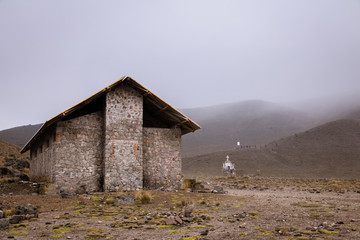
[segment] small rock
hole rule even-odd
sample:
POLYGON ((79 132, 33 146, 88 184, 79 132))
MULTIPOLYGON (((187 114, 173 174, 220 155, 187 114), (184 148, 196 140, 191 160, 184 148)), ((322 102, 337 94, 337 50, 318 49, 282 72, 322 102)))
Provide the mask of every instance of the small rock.
POLYGON ((8 218, 4 218, 0 219, 0 230, 3 229, 4 229, 8 228, 10 223, 8 218))
POLYGON ((63 198, 73 198, 74 196, 74 194, 64 189, 61 189, 60 192, 60 197, 63 198))
POLYGON ((336 224, 344 224, 344 222, 342 221, 337 221, 336 224))
POLYGON ((351 219, 350 222, 357 222, 357 220, 355 219, 351 219))
POLYGON ((300 233, 295 233, 294 235, 295 237, 299 237, 303 235, 300 233))
POLYGON ((179 224, 181 225, 183 223, 182 219, 178 216, 175 216, 175 221, 179 224))
POLYGON ((224 193, 223 187, 219 186, 214 186, 213 191, 213 193, 224 193))
POLYGON ((186 190, 185 188, 185 192, 190 193, 188 192, 192 192, 192 189, 191 188, 187 188, 186 190))
POLYGON ((23 220, 23 216, 19 215, 14 215, 10 217, 9 222, 12 224, 16 224, 23 220))
POLYGON ((37 207, 36 209, 36 207, 31 205, 32 204, 28 204, 26 205, 19 205, 15 207, 16 209, 16 213, 19 215, 34 215, 36 212, 37 207))
POLYGON ((184 217, 181 219, 185 222, 188 222, 189 223, 195 220, 197 218, 193 217, 184 217))
POLYGON ((246 228, 246 223, 241 223, 239 226, 239 228, 246 228))
POLYGON ((114 203, 119 204, 133 204, 135 201, 135 196, 132 194, 121 194, 123 195, 119 195, 115 197, 114 203))
POLYGON ((240 218, 245 218, 247 215, 247 213, 245 212, 242 213, 237 216, 240 218))
POLYGON ((2 210, 0 210, 0 219, 4 217, 4 214, 2 210))
POLYGON ((177 225, 177 223, 174 216, 169 216, 165 221, 166 225, 177 225))
POLYGON ((200 233, 201 236, 205 236, 208 235, 209 230, 206 230, 200 233))

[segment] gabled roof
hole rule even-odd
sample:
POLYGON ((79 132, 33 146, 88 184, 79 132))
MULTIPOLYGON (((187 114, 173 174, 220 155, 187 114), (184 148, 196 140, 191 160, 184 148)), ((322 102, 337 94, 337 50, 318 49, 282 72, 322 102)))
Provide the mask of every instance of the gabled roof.
POLYGON ((168 118, 172 122, 174 127, 177 126, 182 130, 182 134, 186 134, 190 132, 193 132, 201 128, 200 126, 180 112, 171 106, 159 97, 130 77, 126 77, 124 76, 117 81, 102 89, 101 90, 75 105, 67 109, 50 119, 45 122, 42 126, 28 142, 21 151, 23 153, 30 149, 32 145, 49 127, 78 110, 79 110, 86 106, 90 103, 99 98, 118 86, 122 84, 126 84, 132 87, 140 92, 143 96, 144 100, 144 104, 146 103, 156 110, 156 115, 160 114, 168 118))

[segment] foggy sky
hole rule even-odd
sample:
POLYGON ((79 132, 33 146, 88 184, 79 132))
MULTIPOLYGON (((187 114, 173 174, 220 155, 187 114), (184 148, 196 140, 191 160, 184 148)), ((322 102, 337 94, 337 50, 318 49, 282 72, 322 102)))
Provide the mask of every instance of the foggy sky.
POLYGON ((0 130, 21 125, 40 123, 73 105, 125 75, 131 76, 176 108, 188 108, 253 99, 259 99, 276 102, 290 102, 317 97, 360 92, 360 0, 281 0, 217 1, 201 0, 128 1, 108 0, 104 1, 76 0, 61 1, 33 0, 0 0, 0 130))

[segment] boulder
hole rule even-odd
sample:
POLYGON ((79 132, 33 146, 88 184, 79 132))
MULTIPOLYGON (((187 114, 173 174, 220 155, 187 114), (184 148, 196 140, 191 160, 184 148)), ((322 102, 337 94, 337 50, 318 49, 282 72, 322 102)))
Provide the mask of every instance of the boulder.
POLYGON ((26 205, 19 205, 15 207, 16 211, 17 214, 20 215, 32 215, 36 214, 37 207, 36 209, 36 207, 31 205, 32 204, 28 204, 26 205))
POLYGON ((224 187, 218 186, 214 186, 213 189, 213 193, 225 193, 225 192, 223 188, 224 187))
POLYGON ((75 195, 71 192, 64 189, 61 189, 60 192, 60 197, 63 198, 73 198, 74 196, 75 195))
POLYGON ((14 215, 9 218, 9 222, 12 224, 16 224, 22 221, 23 220, 23 216, 21 215, 14 215))

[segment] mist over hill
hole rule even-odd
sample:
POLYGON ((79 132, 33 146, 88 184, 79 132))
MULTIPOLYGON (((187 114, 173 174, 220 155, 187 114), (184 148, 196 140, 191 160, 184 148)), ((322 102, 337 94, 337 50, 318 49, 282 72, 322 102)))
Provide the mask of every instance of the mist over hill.
POLYGON ((248 101, 194 109, 184 109, 183 112, 198 123, 203 128, 192 134, 185 135, 183 139, 183 156, 185 157, 225 150, 233 149, 238 141, 243 145, 256 145, 263 144, 294 133, 308 129, 316 120, 304 112, 296 110, 280 105, 263 101, 256 100, 252 101, 248 101))
POLYGON ((188 134, 183 137, 183 157, 189 157, 202 154, 233 149, 238 141, 243 145, 258 145, 265 144, 283 137, 312 128, 330 121, 346 118, 360 118, 360 99, 355 97, 348 98, 339 96, 338 98, 328 98, 312 100, 285 105, 278 104, 257 100, 240 102, 207 107, 180 110, 200 125, 201 129, 192 134, 188 134))
POLYGON ((197 156, 183 159, 183 173, 189 175, 221 175, 221 167, 226 155, 230 155, 230 159, 235 165, 240 174, 255 174, 259 173, 264 176, 298 177, 319 178, 358 178, 360 175, 360 120, 354 119, 343 119, 324 124, 306 131, 275 141, 256 149, 239 149, 219 152, 197 156))

